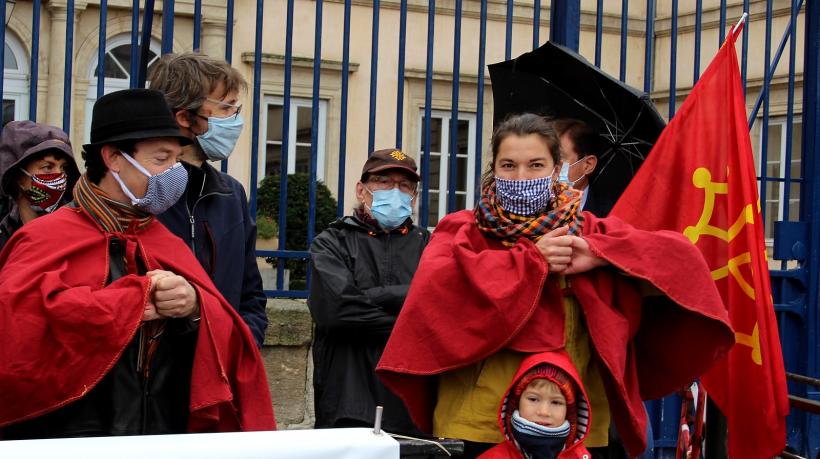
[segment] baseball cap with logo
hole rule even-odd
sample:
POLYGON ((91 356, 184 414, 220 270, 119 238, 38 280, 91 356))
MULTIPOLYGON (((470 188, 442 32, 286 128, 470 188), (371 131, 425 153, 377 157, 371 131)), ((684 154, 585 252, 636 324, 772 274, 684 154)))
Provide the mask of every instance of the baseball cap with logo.
POLYGON ((416 160, 399 150, 395 149, 385 149, 376 151, 372 153, 364 165, 362 171, 361 180, 364 181, 367 175, 388 170, 403 170, 407 172, 418 181, 421 179, 417 172, 416 160))

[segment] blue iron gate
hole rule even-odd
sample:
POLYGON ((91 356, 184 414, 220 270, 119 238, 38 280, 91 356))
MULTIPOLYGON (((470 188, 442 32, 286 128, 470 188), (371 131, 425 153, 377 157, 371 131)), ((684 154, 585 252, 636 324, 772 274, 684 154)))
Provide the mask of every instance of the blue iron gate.
MULTIPOLYGON (((396 66, 395 145, 402 148, 405 119, 406 49, 415 42, 407 39, 408 10, 427 14, 421 159, 422 179, 418 219, 423 227, 431 223, 431 146, 433 130, 434 55, 452 55, 452 85, 449 127, 449 164, 458 162, 460 80, 474 68, 477 73, 474 148, 479 159, 474 161, 474 185, 477 189, 482 167, 481 156, 488 132, 482 132, 488 21, 504 22, 504 58, 513 57, 514 22, 521 28, 522 17, 531 20, 533 49, 545 41, 540 28, 549 25, 550 39, 574 49, 592 49, 594 65, 601 66, 607 41, 604 31, 619 28, 618 78, 625 81, 638 73, 629 68, 630 34, 644 35, 643 90, 667 105, 669 119, 674 116, 679 93, 687 90, 676 80, 685 73, 679 70, 678 42, 686 37, 693 44, 692 85, 701 73, 701 54, 710 57, 723 41, 728 26, 744 12, 750 12, 756 25, 742 30, 741 71, 746 88, 750 60, 749 37, 763 35, 762 77, 749 120, 749 128, 759 134, 760 193, 768 235, 772 237, 772 259, 780 261, 778 269, 771 269, 773 291, 787 371, 820 378, 820 269, 820 186, 814 178, 820 174, 818 119, 820 115, 820 4, 798 0, 734 1, 695 2, 693 10, 680 14, 678 0, 670 0, 661 12, 655 0, 622 0, 618 9, 615 2, 597 1, 593 11, 582 11, 579 0, 525 1, 503 3, 472 0, 469 20, 479 22, 477 62, 462 62, 462 25, 466 9, 462 0, 436 6, 436 0, 373 0, 370 43, 351 43, 352 0, 314 0, 314 37, 309 170, 311 174, 307 225, 296 229, 287 225, 288 180, 290 131, 294 66, 294 37, 303 24, 294 24, 295 5, 308 0, 245 0, 246 10, 255 9, 249 191, 252 211, 256 212, 261 126, 263 38, 275 35, 284 37, 281 143, 278 250, 258 250, 258 256, 271 259, 277 265, 275 287, 265 292, 272 297, 306 297, 306 291, 285 288, 285 260, 307 260, 307 247, 286 247, 286 235, 292 231, 306 231, 308 245, 316 232, 317 182, 322 37, 324 32, 342 39, 341 94, 338 110, 338 162, 332 165, 337 177, 337 214, 343 215, 347 161, 350 59, 350 46, 370 46, 367 151, 374 151, 376 132, 392 121, 375 116, 379 91, 379 51, 387 49, 380 41, 380 20, 383 9, 399 10, 398 39, 387 44, 399 47, 396 66), (331 29, 322 22, 325 3, 343 4, 342 30, 331 29), (775 84, 786 87, 785 114, 772 120, 770 87, 775 84), (802 19, 804 29, 802 106, 796 101, 799 25, 802 19), (442 20, 449 22, 452 15, 453 49, 435 46, 442 20), (283 30, 262 30, 266 15, 280 15, 285 14, 283 30), (655 89, 655 80, 668 77, 665 94, 655 89), (782 55, 787 54, 788 72, 777 74, 782 55), (705 25, 717 31, 716 39, 704 37, 705 25), (661 54, 658 47, 668 34, 668 49, 661 54), (783 32, 777 48, 772 47, 773 35, 783 32), (549 5, 548 22, 542 15, 549 5)), ((175 21, 179 16, 174 0, 164 0, 157 11, 154 0, 132 0, 130 15, 130 87, 145 85, 154 15, 161 13, 162 53, 173 50, 175 21)), ((7 24, 24 3, 30 5, 30 17, 17 19, 28 24, 29 91, 28 114, 33 121, 37 119, 41 14, 45 10, 41 0, 1 0, 0 5, 0 36, 6 44, 7 24)), ((654 427, 655 457, 671 457, 674 452, 680 401, 673 397, 647 404, 654 427)), ((820 451, 820 417, 795 410, 789 418, 789 447, 811 458, 820 451)), ((68 132, 71 126, 74 47, 75 0, 47 2, 66 8, 65 55, 62 127, 68 132)), ((105 48, 110 9, 107 0, 99 0, 97 98, 104 93, 106 68, 105 48)), ((186 8, 185 18, 193 21, 192 50, 200 47, 203 18, 203 0, 180 1, 186 8)), ((225 0, 225 60, 233 60, 235 0, 225 0)), ((448 188, 435 193, 447 193, 447 212, 472 204, 457 202, 457 167, 449 167, 448 188)), ((8 71, 7 46, 0 48, 0 59, 7 71, 0 73, 0 88, 4 109, 0 117, 16 116, 14 110, 7 111, 4 78, 8 71)), ((819 388, 790 383, 790 393, 820 402, 819 388)))

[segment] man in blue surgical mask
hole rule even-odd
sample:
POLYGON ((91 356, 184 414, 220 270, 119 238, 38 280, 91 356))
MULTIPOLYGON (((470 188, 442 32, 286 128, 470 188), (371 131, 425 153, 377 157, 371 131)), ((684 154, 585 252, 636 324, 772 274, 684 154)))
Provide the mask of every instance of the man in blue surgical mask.
POLYGON ((375 368, 400 311, 423 250, 429 239, 428 230, 413 225, 412 212, 416 202, 419 178, 415 160, 398 149, 386 149, 372 153, 362 169, 361 179, 356 185, 357 205, 352 215, 341 218, 314 239, 310 248, 312 275, 308 304, 316 326, 313 348, 316 428, 373 426, 376 406, 383 406, 385 415, 382 425, 386 431, 413 434, 418 433, 400 399, 385 388, 375 374, 375 368))
POLYGON ((247 90, 247 84, 243 77, 225 61, 197 53, 166 54, 154 65, 150 78, 150 87, 163 93, 182 133, 191 140, 191 145, 183 148, 181 158, 189 177, 184 194, 170 209, 159 216, 160 221, 188 245, 222 294, 239 313, 252 332, 257 343, 261 347, 267 325, 266 303, 255 255, 256 228, 254 219, 249 212, 245 190, 238 181, 213 167, 209 162, 226 160, 232 153, 243 127, 240 98, 247 90))
POLYGON ((614 200, 608 201, 607 197, 593 191, 591 185, 595 176, 599 150, 601 146, 600 136, 588 125, 582 121, 574 119, 560 119, 555 121, 555 126, 559 136, 561 150, 560 157, 561 161, 559 174, 557 180, 567 183, 573 188, 583 191, 581 203, 581 210, 589 211, 600 217, 606 216, 614 204, 614 200))

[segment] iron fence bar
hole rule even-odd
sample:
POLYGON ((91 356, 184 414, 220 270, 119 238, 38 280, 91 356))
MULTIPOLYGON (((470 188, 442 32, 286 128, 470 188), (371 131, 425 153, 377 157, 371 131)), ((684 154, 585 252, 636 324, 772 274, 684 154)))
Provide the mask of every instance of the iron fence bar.
POLYGON ((378 69, 378 55, 379 33, 380 0, 374 0, 372 18, 371 53, 369 115, 368 146, 368 155, 374 151, 375 147, 375 142, 376 116, 377 108, 376 104, 377 100, 377 89, 378 83, 377 79, 378 69))
MULTIPOLYGON (((787 108, 785 157, 785 172, 784 176, 786 180, 784 188, 783 201, 783 221, 790 221, 790 213, 791 181, 792 181, 791 172, 792 152, 793 144, 792 137, 793 133, 794 111, 794 103, 796 55, 796 22, 799 11, 793 2, 791 12, 791 23, 795 24, 793 32, 790 36, 789 43, 789 73, 787 95, 787 108)), ((786 261, 783 261, 783 269, 786 269, 786 261)))
POLYGON ((626 78, 627 41, 628 25, 628 0, 622 0, 620 40, 620 56, 619 79, 624 82, 626 78))
MULTIPOLYGON (((820 158, 817 153, 820 145, 820 131, 818 127, 820 119, 820 3, 813 1, 806 3, 805 17, 803 101, 802 146, 803 172, 801 177, 820 177, 820 158)), ((808 345, 809 355, 805 374, 817 377, 820 373, 820 339, 817 332, 820 328, 820 314, 818 286, 820 286, 820 270, 815 266, 820 260, 820 231, 816 231, 820 224, 820 184, 815 180, 808 180, 805 187, 801 187, 801 202, 805 203, 801 208, 801 220, 809 224, 808 240, 809 252, 807 257, 810 276, 806 298, 806 308, 808 312, 806 340, 808 345)), ((808 432, 807 439, 820 438, 816 422, 808 432)), ((818 448, 819 444, 812 445, 810 440, 809 447, 818 448)))
POLYGON ((399 46, 397 85, 396 118, 395 146, 400 149, 402 148, 403 109, 404 95, 405 56, 406 48, 406 34, 407 12, 407 0, 401 0, 400 9, 399 46))
MULTIPOLYGON (((253 89, 251 139, 255 139, 259 139, 260 123, 261 77, 261 64, 264 4, 264 0, 256 0, 256 7, 255 38, 253 73, 253 89)), ((258 170, 259 142, 255 140, 251 141, 250 194, 249 213, 255 217, 257 214, 257 206, 258 170)))
MULTIPOLYGON (((540 26, 541 4, 541 0, 534 0, 533 11, 533 49, 537 49, 540 45, 540 26)), ((484 41, 480 41, 480 43, 484 43, 484 41)))
MULTIPOLYGON (((743 27, 741 41, 742 39, 741 54, 741 77, 743 84, 743 91, 745 96, 747 89, 747 78, 749 35, 749 22, 743 27)), ((748 14, 750 6, 750 0, 744 0, 743 5, 743 12, 748 14)))
MULTIPOLYGON (((480 195, 481 191, 482 160, 483 144, 484 93, 485 87, 485 69, 486 55, 484 46, 479 46, 478 71, 478 78, 476 110, 476 131, 475 146, 476 158, 475 163, 474 196, 477 200, 480 195)), ((486 43, 487 23, 487 16, 488 0, 482 0, 480 12, 480 30, 479 43, 486 43)), ((540 0, 539 2, 539 11, 540 9, 540 0)))
POLYGON ((644 93, 651 94, 652 83, 654 50, 654 32, 655 10, 655 0, 647 0, 646 9, 647 9, 646 32, 645 42, 644 71, 644 93))
POLYGON ((725 40, 726 25, 727 19, 727 0, 720 0, 719 13, 719 39, 718 48, 720 48, 725 40))
MULTIPOLYGON (((774 74, 786 45, 787 41, 793 32, 792 31, 795 26, 797 19, 795 16, 793 21, 790 17, 790 22, 785 30, 774 56, 774 58, 770 66, 767 62, 763 65, 769 65, 769 72, 764 74, 763 88, 768 87, 771 83, 771 79, 774 74), (769 78, 765 78, 767 74, 769 78)), ((753 127, 757 114, 762 106, 764 93, 761 91, 749 115, 749 130, 753 127)), ((797 4, 796 8, 798 9, 802 8, 803 0, 793 0, 793 5, 797 4)))
POLYGON ((700 57, 701 51, 702 29, 702 0, 696 0, 696 12, 695 16, 696 20, 695 25, 694 61, 693 74, 693 86, 697 83, 700 73, 700 57))
POLYGON ((162 33, 161 54, 173 53, 174 20, 174 10, 175 4, 174 0, 163 0, 162 11, 162 33))
MULTIPOLYGON (((5 47, 6 25, 5 20, 6 8, 6 4, 5 0, 0 0, 0 17, 4 18, 0 22, 0 40, 1 38, 4 46, 0 46, 0 63, 5 63, 5 47)), ((0 72, 0 126, 2 126, 4 121, 3 119, 4 111, 2 108, 2 103, 4 91, 4 72, 0 72)))
POLYGON ((427 228, 429 221, 429 178, 431 139, 432 93, 432 79, 433 67, 435 20, 436 0, 430 0, 428 8, 427 49, 426 71, 425 82, 425 105, 423 149, 422 166, 422 192, 420 216, 420 223, 422 227, 427 228))
POLYGON ((574 51, 578 52, 579 48, 580 22, 581 9, 580 8, 580 0, 552 0, 550 12, 550 40, 560 44, 574 51))
MULTIPOLYGON (((96 95, 97 99, 101 98, 104 94, 105 76, 105 57, 106 49, 107 27, 107 0, 101 0, 100 6, 99 21, 98 52, 97 84, 96 95)), ((40 0, 36 0, 38 4, 40 0)))
POLYGON ((193 51, 199 51, 200 49, 202 17, 202 0, 195 0, 194 5, 193 46, 193 51))
POLYGON ((234 0, 227 0, 226 10, 226 36, 225 55, 225 59, 229 64, 232 63, 232 53, 234 29, 234 0))
MULTIPOLYGON (((280 184, 279 207, 279 250, 286 250, 287 218, 286 219, 288 188, 288 162, 290 139, 291 86, 293 53, 293 32, 294 0, 288 0, 286 16, 285 66, 284 81, 282 143, 280 155, 280 184)), ((277 257, 277 276, 276 283, 277 289, 282 289, 284 284, 284 259, 277 257)))
MULTIPOLYGON (((226 7, 226 32, 225 55, 225 59, 230 65, 232 61, 233 32, 234 12, 234 0, 228 0, 226 7)), ((220 169, 224 173, 228 173, 228 160, 227 158, 221 161, 220 169)), ((200 25, 196 28, 201 28, 201 10, 200 13, 200 25)), ((197 0, 197 2, 201 2, 201 0, 197 0)), ((256 168, 256 165, 252 166, 256 168)))
MULTIPOLYGON (((596 19, 595 46, 595 54, 594 58, 595 66, 601 68, 602 35, 603 21, 603 0, 597 0, 596 19)), ((552 24, 549 25, 552 27, 552 24)))
MULTIPOLYGON (((40 39, 39 34, 41 18, 41 0, 34 0, 32 7, 32 44, 30 66, 30 79, 29 102, 29 119, 36 122, 37 118, 37 103, 39 75, 39 55, 40 39)), ((107 2, 107 0, 101 0, 101 2, 107 2)))
MULTIPOLYGON (((311 153, 309 171, 310 176, 309 197, 309 206, 307 232, 307 245, 309 248, 315 233, 316 207, 316 192, 318 176, 317 171, 318 145, 319 117, 321 66, 322 47, 321 46, 322 35, 323 11, 323 0, 316 0, 315 18, 314 49, 313 86, 311 114, 311 153)), ((308 284, 309 286, 310 277, 308 273, 308 284)))
POLYGON ((137 88, 145 88, 148 59, 150 55, 151 36, 153 20, 154 8, 155 4, 154 0, 146 0, 145 2, 142 32, 142 36, 139 47, 140 53, 140 59, 138 65, 138 75, 137 88))
POLYGON ((678 13, 678 0, 672 0, 671 24, 670 47, 670 71, 669 94, 669 120, 671 120, 674 116, 676 108, 675 104, 676 96, 676 71, 677 49, 678 13))
POLYGON ((448 175, 448 190, 447 213, 455 212, 457 204, 456 200, 458 171, 458 160, 457 156, 458 142, 459 89, 460 61, 462 10, 463 5, 462 0, 455 0, 454 37, 453 72, 451 104, 450 133, 450 145, 448 175))
POLYGON ((343 42, 343 57, 342 61, 340 123, 339 164, 337 198, 337 213, 338 217, 342 217, 345 212, 344 205, 345 183, 346 150, 349 82, 350 40, 351 27, 350 22, 352 5, 350 0, 345 0, 344 9, 343 42))
POLYGON ((505 60, 511 59, 512 51, 512 42, 513 20, 513 15, 514 11, 513 6, 513 0, 507 0, 506 11, 506 21, 505 28, 506 32, 505 45, 505 60))
POLYGON ((139 0, 132 0, 131 23, 131 41, 129 87, 133 89, 138 87, 139 75, 139 19, 140 5, 139 0))
MULTIPOLYGON (((763 118, 761 128, 760 172, 763 177, 760 181, 760 198, 764 203, 766 202, 767 180, 768 172, 767 168, 768 162, 768 146, 769 110, 770 106, 769 95, 769 84, 764 84, 761 94, 763 97, 763 118)), ((771 56, 772 18, 772 0, 766 0, 766 7, 765 34, 764 60, 763 65, 764 77, 764 81, 771 81, 771 76, 774 72, 774 68, 770 69, 769 64, 771 56)), ((761 206, 761 218, 765 223, 767 210, 766 205, 761 206)))
POLYGON ((64 78, 63 105, 63 129, 66 133, 70 132, 71 99, 73 63, 74 22, 75 0, 68 0, 67 5, 66 32, 64 78))

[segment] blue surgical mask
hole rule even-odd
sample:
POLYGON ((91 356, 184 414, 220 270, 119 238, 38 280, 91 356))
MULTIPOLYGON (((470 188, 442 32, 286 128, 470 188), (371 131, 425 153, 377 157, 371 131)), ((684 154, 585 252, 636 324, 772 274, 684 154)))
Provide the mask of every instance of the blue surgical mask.
POLYGON ((141 165, 127 153, 121 152, 123 157, 139 171, 148 177, 148 185, 146 194, 141 198, 137 198, 128 188, 122 180, 117 172, 111 171, 112 175, 119 184, 124 194, 130 199, 133 206, 154 215, 160 214, 175 204, 183 194, 187 185, 188 175, 186 170, 181 163, 177 163, 157 175, 152 175, 141 165))
POLYGON ((566 184, 570 187, 574 187, 575 184, 583 175, 574 181, 569 179, 569 171, 571 167, 577 164, 583 160, 583 157, 577 161, 571 164, 564 161, 559 174, 558 182, 566 184))
POLYGON ((197 136, 198 142, 207 158, 212 161, 217 161, 226 160, 232 153, 243 128, 244 122, 243 118, 238 114, 222 118, 208 117, 208 130, 203 134, 197 136))
POLYGON ((500 204, 503 209, 514 214, 525 216, 534 215, 539 213, 545 209, 548 205, 552 196, 552 177, 548 176, 540 178, 527 180, 512 180, 495 177, 496 194, 500 204))
POLYGON ((383 190, 371 191, 366 187, 364 188, 373 195, 373 201, 370 210, 371 214, 377 221, 382 228, 387 229, 397 228, 411 216, 412 212, 411 202, 413 197, 395 188, 388 190, 383 190))

